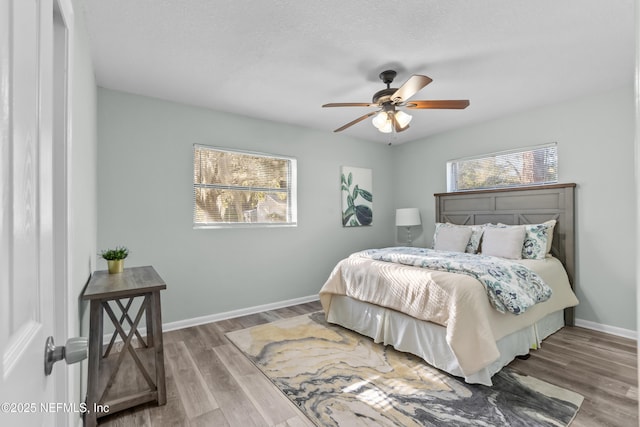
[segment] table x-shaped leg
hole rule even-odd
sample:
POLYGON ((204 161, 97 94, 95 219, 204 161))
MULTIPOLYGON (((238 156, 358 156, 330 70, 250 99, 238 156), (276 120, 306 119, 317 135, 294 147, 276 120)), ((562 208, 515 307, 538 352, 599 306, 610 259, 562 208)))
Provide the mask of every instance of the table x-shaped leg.
MULTIPOLYGON (((126 320, 130 327, 133 325, 133 322, 128 314, 128 312, 135 298, 133 296, 131 299, 130 297, 125 307, 120 300, 115 300, 122 313, 118 323, 121 324, 126 320)), ((106 350, 105 351, 103 357, 109 356, 118 335, 118 331, 114 331, 106 350)), ((138 339, 144 347, 148 347, 148 343, 144 340, 136 328, 135 334, 138 339)))
POLYGON ((134 335, 138 334, 137 327, 146 309, 148 309, 150 296, 145 294, 144 301, 140 307, 128 335, 126 333, 119 322, 108 302, 104 300, 102 304, 106 313, 107 313, 116 329, 116 333, 121 336, 124 342, 123 347, 119 354, 115 367, 108 380, 100 400, 104 399, 114 382, 117 373, 123 361, 127 351, 130 353, 139 370, 142 374, 151 390, 155 390, 156 386, 136 353, 135 349, 131 346, 131 341, 134 335))

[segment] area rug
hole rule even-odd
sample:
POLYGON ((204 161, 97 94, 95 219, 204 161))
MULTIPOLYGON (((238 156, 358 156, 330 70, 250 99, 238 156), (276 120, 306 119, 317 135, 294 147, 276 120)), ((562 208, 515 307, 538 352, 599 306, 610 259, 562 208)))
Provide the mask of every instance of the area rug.
POLYGON ((582 396, 531 377, 518 374, 507 367, 493 377, 494 386, 470 385, 430 366, 417 357, 374 342, 370 339, 341 327, 326 323, 322 311, 228 333, 227 337, 284 393, 318 426, 454 426, 567 426, 575 416, 583 400, 582 396))

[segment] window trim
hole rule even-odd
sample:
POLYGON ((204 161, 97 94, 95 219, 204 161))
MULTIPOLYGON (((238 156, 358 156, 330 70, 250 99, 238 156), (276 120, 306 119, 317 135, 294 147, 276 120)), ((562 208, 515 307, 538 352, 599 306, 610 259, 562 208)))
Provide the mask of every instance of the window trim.
POLYGON ((246 150, 242 150, 201 144, 193 144, 192 159, 192 185, 193 194, 192 197, 192 219, 193 229, 250 228, 266 228, 297 227, 297 159, 290 156, 246 150), (271 192, 279 192, 287 194, 289 217, 289 221, 277 223, 265 222, 230 222, 208 223, 200 223, 195 221, 196 197, 196 188, 214 188, 247 191, 247 190, 271 192), (194 182, 196 155, 197 149, 205 149, 213 151, 217 151, 284 160, 289 161, 290 166, 288 174, 288 185, 287 189, 280 189, 268 187, 235 186, 231 185, 202 184, 194 182))
MULTIPOLYGON (((552 147, 556 147, 556 159, 558 154, 557 150, 558 142, 552 142, 543 144, 528 146, 488 153, 448 160, 446 164, 446 180, 447 192, 464 192, 484 190, 521 188, 528 187, 533 187, 545 185, 555 184, 559 182, 559 177, 557 172, 555 181, 547 181, 535 183, 531 183, 504 185, 496 186, 480 187, 468 189, 462 189, 454 188, 452 178, 454 173, 453 171, 454 163, 465 161, 488 158, 510 154, 519 153, 552 147)), ((556 160, 556 170, 558 167, 558 163, 556 160)))

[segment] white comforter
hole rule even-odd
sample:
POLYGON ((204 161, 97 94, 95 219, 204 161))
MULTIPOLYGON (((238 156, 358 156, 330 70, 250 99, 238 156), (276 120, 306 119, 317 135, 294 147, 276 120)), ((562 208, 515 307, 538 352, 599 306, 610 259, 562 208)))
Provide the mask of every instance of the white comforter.
POLYGON ((357 257, 349 257, 339 262, 320 292, 320 299, 325 312, 329 311, 332 295, 343 295, 359 300, 403 312, 415 318, 436 323, 446 328, 446 340, 457 360, 464 375, 471 375, 489 365, 499 357, 496 341, 509 334, 532 324, 551 313, 577 304, 577 299, 571 290, 565 270, 557 259, 551 257, 543 260, 519 260, 523 264, 536 272, 553 289, 553 295, 549 300, 535 305, 522 314, 500 313, 492 307, 482 284, 476 279, 466 275, 439 271, 357 257))

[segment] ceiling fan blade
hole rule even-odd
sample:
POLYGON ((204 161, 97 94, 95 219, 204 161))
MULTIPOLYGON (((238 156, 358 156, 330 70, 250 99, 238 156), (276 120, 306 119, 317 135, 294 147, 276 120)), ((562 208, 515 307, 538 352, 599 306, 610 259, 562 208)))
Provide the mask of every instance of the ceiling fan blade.
POLYGON ((365 103, 330 103, 322 105, 322 107, 370 107, 374 106, 373 107, 377 106, 377 104, 365 103))
POLYGON ((353 125, 358 123, 378 113, 378 111, 374 111, 364 115, 346 124, 335 130, 333 131, 335 132, 339 132, 348 128, 353 125))
POLYGON ((412 75, 390 98, 394 104, 398 104, 406 101, 427 85, 432 82, 432 79, 426 76, 420 75, 412 75))
POLYGON ((418 100, 414 101, 411 101, 406 104, 405 107, 411 109, 463 109, 469 106, 469 100, 418 100))

